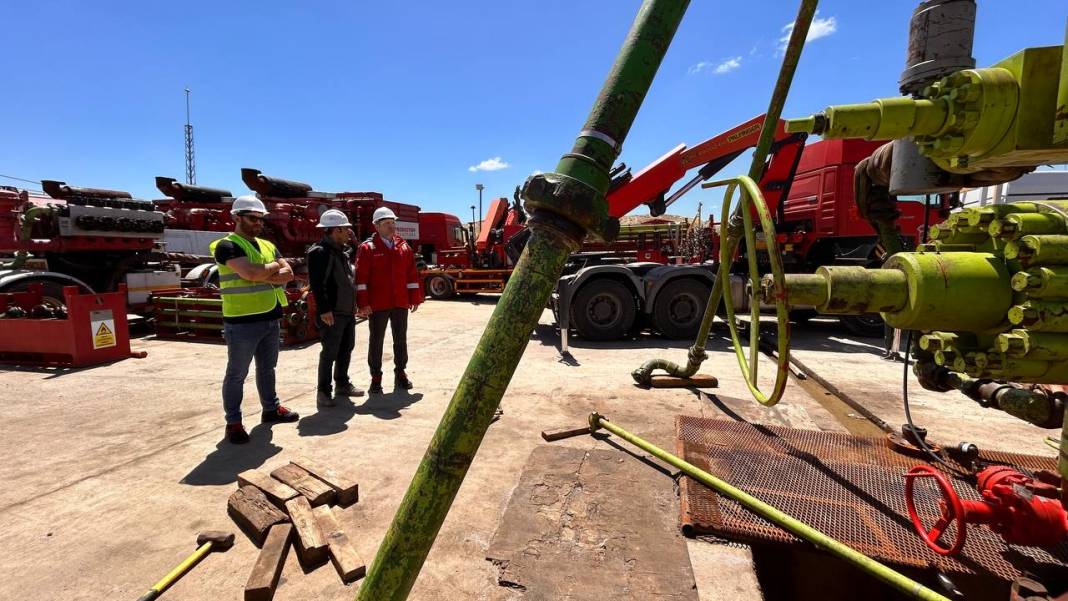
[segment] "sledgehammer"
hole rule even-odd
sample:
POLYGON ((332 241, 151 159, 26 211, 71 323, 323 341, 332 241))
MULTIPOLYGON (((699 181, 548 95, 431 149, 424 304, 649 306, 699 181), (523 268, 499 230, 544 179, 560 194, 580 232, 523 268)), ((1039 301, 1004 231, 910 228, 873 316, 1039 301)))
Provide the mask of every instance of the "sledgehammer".
POLYGON ((235 534, 219 531, 208 531, 199 534, 196 540, 198 547, 195 551, 164 577, 150 588, 148 592, 141 596, 138 601, 151 601, 159 598, 162 593, 212 551, 224 552, 230 549, 235 541, 235 534))

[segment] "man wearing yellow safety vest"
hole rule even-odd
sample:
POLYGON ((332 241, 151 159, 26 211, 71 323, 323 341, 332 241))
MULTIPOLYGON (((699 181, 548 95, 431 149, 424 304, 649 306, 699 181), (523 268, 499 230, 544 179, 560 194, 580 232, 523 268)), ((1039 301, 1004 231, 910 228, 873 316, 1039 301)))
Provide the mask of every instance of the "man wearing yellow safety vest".
POLYGON ((223 300, 224 338, 227 344, 228 360, 222 387, 227 439, 233 444, 244 444, 250 439, 242 424, 241 403, 243 396, 243 386, 253 359, 256 363, 256 384, 262 407, 262 422, 296 422, 300 416, 280 404, 275 387, 275 370, 279 352, 280 321, 283 307, 288 305, 283 286, 294 278, 292 270, 271 242, 257 237, 263 230, 266 208, 260 199, 251 195, 235 198, 230 211, 235 223, 235 232, 212 243, 210 248, 218 266, 220 292, 223 300))

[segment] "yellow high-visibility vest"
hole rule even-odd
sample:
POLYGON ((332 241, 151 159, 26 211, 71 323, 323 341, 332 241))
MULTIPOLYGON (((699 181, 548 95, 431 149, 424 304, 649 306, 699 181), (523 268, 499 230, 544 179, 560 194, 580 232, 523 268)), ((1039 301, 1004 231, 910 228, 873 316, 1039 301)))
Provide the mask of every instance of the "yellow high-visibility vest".
MULTIPOLYGON (((265 313, 274 309, 276 303, 283 307, 288 304, 283 287, 265 282, 255 282, 244 279, 233 270, 222 263, 217 263, 218 267, 220 291, 223 301, 223 317, 237 317, 265 313)), ((265 264, 275 261, 278 257, 277 249, 271 242, 259 238, 255 239, 259 249, 246 239, 235 233, 210 243, 209 247, 213 257, 218 243, 224 240, 228 240, 242 248, 245 252, 250 262, 254 264, 265 264)))

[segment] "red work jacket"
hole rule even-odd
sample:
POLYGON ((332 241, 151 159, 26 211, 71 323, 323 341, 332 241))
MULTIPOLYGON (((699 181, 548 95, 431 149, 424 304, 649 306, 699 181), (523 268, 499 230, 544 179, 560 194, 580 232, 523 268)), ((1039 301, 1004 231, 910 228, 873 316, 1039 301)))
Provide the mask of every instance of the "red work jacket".
POLYGON ((413 251, 404 239, 395 235, 393 249, 386 245, 377 233, 360 245, 356 259, 356 294, 358 307, 370 306, 373 311, 412 307, 421 303, 424 299, 422 286, 420 282, 413 251))

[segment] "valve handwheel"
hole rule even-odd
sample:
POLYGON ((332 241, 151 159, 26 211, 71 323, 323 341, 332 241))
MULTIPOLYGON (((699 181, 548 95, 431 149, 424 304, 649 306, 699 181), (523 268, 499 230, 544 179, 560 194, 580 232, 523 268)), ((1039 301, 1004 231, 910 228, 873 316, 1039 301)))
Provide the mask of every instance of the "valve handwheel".
POLYGON ((728 231, 720 246, 719 266, 717 285, 722 281, 722 299, 727 315, 727 322, 738 362, 747 386, 757 401, 766 406, 775 405, 781 398, 787 381, 789 354, 789 321, 784 272, 773 222, 762 193, 755 181, 747 176, 739 176, 735 178, 703 184, 702 188, 707 188, 726 185, 721 225, 721 236, 728 227, 734 192, 741 186, 738 209, 743 219, 750 284, 749 289, 750 318, 749 357, 747 361, 740 339, 730 287, 730 271, 738 241, 728 231), (760 336, 760 279, 755 230, 750 209, 755 209, 761 226, 775 292, 774 299, 777 321, 776 377, 771 393, 766 395, 757 387, 758 363, 760 336))
POLYGON ((948 478, 941 472, 929 465, 919 465, 910 470, 905 476, 905 493, 907 509, 915 530, 929 548, 941 555, 948 556, 958 553, 964 545, 966 538, 965 510, 960 499, 948 478), (937 484, 942 498, 939 500, 940 516, 930 530, 925 527, 915 507, 914 494, 914 484, 917 478, 933 478, 937 484), (947 547, 940 545, 939 540, 949 526, 955 522, 957 526, 957 532, 952 544, 947 547))

